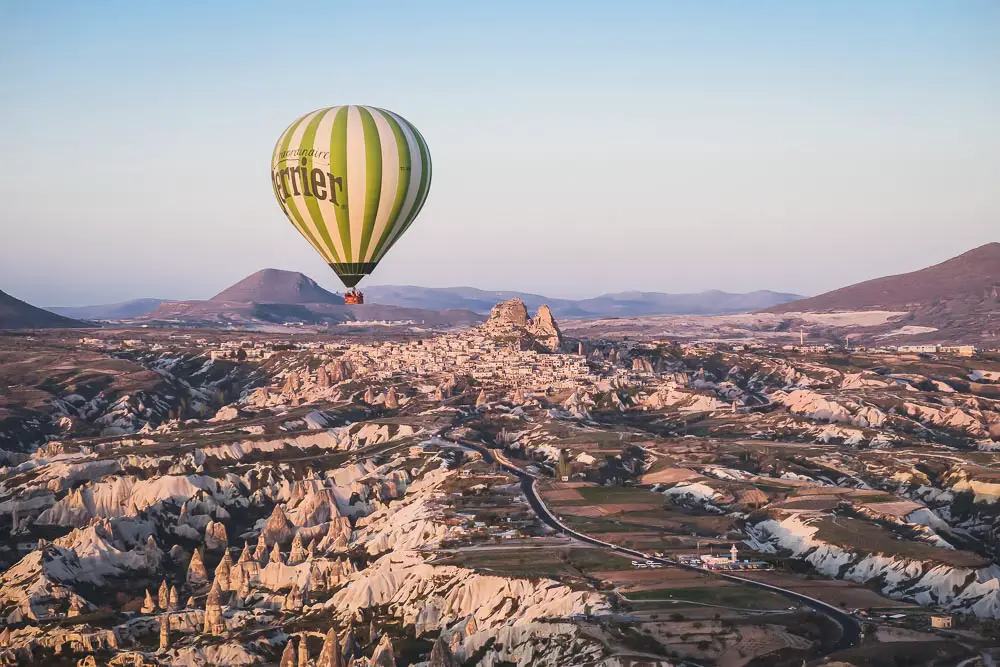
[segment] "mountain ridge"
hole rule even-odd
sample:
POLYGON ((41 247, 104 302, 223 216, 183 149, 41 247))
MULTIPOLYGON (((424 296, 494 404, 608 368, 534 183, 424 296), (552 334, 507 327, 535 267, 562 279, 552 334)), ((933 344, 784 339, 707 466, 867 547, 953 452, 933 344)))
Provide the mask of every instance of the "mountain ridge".
POLYGON ((434 308, 450 307, 463 308, 487 315, 497 302, 520 299, 531 311, 548 304, 554 316, 575 319, 651 315, 725 314, 755 311, 775 304, 804 298, 800 295, 762 290, 742 294, 713 290, 687 294, 635 291, 610 293, 579 300, 552 298, 537 294, 505 290, 483 290, 466 286, 439 288, 431 288, 415 286, 386 285, 367 287, 365 291, 367 301, 400 306, 434 308))
POLYGON ((155 298, 138 298, 116 303, 81 306, 59 306, 47 307, 46 310, 69 318, 91 320, 113 320, 134 318, 150 312, 160 305, 171 300, 155 298))
POLYGON ((939 263, 919 270, 872 279, 844 287, 790 304, 779 304, 764 310, 771 313, 841 311, 882 309, 886 310, 917 311, 929 308, 934 304, 963 303, 968 307, 977 302, 996 301, 1000 295, 1000 243, 994 242, 973 249, 939 263))
POLYGON ((66 317, 32 305, 0 290, 0 329, 79 328, 83 328, 93 326, 87 323, 66 317))
POLYGON ((328 291, 303 273, 267 268, 256 272, 225 289, 207 300, 213 302, 277 303, 284 304, 322 303, 343 305, 343 297, 328 291))

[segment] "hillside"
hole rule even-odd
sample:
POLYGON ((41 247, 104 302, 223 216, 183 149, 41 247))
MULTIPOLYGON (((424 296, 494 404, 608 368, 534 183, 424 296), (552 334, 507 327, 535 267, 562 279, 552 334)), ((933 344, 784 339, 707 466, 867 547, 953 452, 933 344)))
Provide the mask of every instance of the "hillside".
POLYGON ((71 318, 94 320, 112 320, 127 319, 141 316, 154 310, 167 300, 152 298, 141 298, 118 303, 87 306, 67 307, 51 307, 47 310, 71 318))
POLYGON ((528 309, 535 310, 543 305, 548 305, 553 315, 564 318, 592 318, 684 314, 727 314, 753 311, 802 298, 800 295, 761 291, 744 294, 733 294, 715 290, 691 294, 674 294, 655 292, 625 292, 608 294, 581 300, 551 298, 542 295, 512 291, 490 291, 467 287, 431 288, 412 286, 373 286, 365 289, 367 301, 382 304, 433 309, 462 308, 487 315, 499 300, 520 299, 528 309))
POLYGON ((89 326, 88 324, 53 313, 31 305, 0 291, 0 329, 68 328, 89 326))
POLYGON ((343 298, 320 287, 315 281, 301 273, 274 269, 264 269, 253 274, 224 290, 209 300, 215 302, 268 303, 281 304, 297 304, 312 303, 343 304, 343 298))
POLYGON ((773 306, 767 312, 815 312, 871 310, 917 311, 936 305, 945 309, 957 309, 966 311, 975 306, 996 307, 1000 288, 1000 243, 990 243, 936 265, 913 272, 873 279, 790 304, 773 306))

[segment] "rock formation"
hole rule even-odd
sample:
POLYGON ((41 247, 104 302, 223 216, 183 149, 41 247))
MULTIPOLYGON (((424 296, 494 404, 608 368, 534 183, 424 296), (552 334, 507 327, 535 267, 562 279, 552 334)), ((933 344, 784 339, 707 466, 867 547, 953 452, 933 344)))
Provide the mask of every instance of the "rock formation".
POLYGON ((261 534, 262 537, 266 544, 270 545, 275 544, 286 544, 292 540, 294 532, 294 528, 285 513, 283 506, 279 504, 275 506, 261 534))
POLYGON ((292 613, 300 611, 304 605, 304 595, 297 582, 295 583, 285 598, 282 604, 282 611, 288 613, 292 613))
POLYGON ((157 609, 156 603, 153 599, 148 589, 146 589, 144 602, 141 609, 141 613, 146 614, 150 614, 154 613, 157 609))
POLYGON ((225 549, 228 547, 228 540, 225 525, 220 522, 210 521, 205 528, 205 548, 214 551, 225 549))
POLYGON ((263 531, 259 536, 252 556, 254 561, 259 563, 260 567, 263 567, 267 565, 268 551, 267 544, 263 531))
POLYGON ((208 574, 201 553, 199 549, 195 549, 193 553, 187 570, 186 579, 187 583, 192 586, 197 586, 208 582, 208 574))
POLYGON ((227 548, 214 573, 215 580, 215 584, 220 590, 225 591, 231 590, 230 578, 233 565, 230 553, 227 548))
POLYGON ((294 637, 291 637, 286 644, 280 659, 279 667, 297 667, 297 657, 294 637))
POLYGON ((396 667, 393 645, 388 635, 383 634, 381 639, 372 656, 370 662, 373 667, 396 667))
POLYGON ((390 387, 386 393, 384 405, 386 409, 390 409, 394 410, 399 407, 399 403, 397 395, 394 387, 390 387))
POLYGON ((148 569, 153 572, 159 571, 163 556, 163 552, 159 548, 153 536, 149 535, 147 539, 146 546, 144 550, 144 558, 148 569))
POLYGON ((169 647, 169 631, 170 633, 169 616, 166 614, 162 614, 159 619, 159 647, 160 651, 166 651, 169 647))
POLYGON ((169 603, 169 591, 166 580, 162 580, 158 590, 157 601, 158 606, 162 610, 168 609, 169 603))
POLYGON ((348 626, 348 628, 344 638, 342 652, 344 659, 348 661, 357 656, 360 655, 360 642, 352 624, 348 626))
POLYGON ((178 592, 176 586, 170 586, 167 608, 168 611, 177 611, 179 602, 178 592))
POLYGON ((439 635, 432 648, 429 659, 428 667, 458 667, 458 664, 449 645, 445 640, 443 635, 439 635))
POLYGON ((207 634, 220 635, 224 633, 226 628, 222 613, 220 598, 220 591, 218 587, 213 585, 207 596, 205 610, 203 632, 207 634))
POLYGON ((303 545, 301 533, 296 533, 293 538, 287 563, 289 565, 296 565, 302 562, 306 559, 306 553, 303 545))
POLYGON ((316 662, 316 667, 345 667, 344 659, 335 627, 331 626, 325 637, 319 658, 316 662))
POLYGON ((289 371, 286 376, 282 389, 282 393, 289 395, 296 393, 299 389, 300 386, 298 373, 293 371, 289 371))
POLYGON ((542 305, 537 312, 535 317, 532 321, 528 331, 535 337, 536 342, 547 349, 552 352, 556 352, 560 350, 562 346, 562 335, 547 305, 542 305))
POLYGON ((269 563, 276 563, 283 564, 284 562, 282 554, 280 550, 279 543, 275 542, 271 551, 269 559, 269 563))
POLYGON ((538 349, 539 351, 556 352, 562 348, 562 336, 548 306, 542 305, 534 318, 529 317, 526 306, 521 299, 517 298, 498 304, 493 308, 487 321, 482 326, 482 330, 488 335, 494 338, 518 343, 522 349, 538 349))
POLYGON ((79 596, 74 595, 70 600, 70 604, 67 615, 69 617, 75 617, 81 614, 83 610, 83 606, 81 600, 79 596))
POLYGON ((309 659, 308 636, 304 633, 299 636, 298 651, 298 667, 309 667, 309 659))

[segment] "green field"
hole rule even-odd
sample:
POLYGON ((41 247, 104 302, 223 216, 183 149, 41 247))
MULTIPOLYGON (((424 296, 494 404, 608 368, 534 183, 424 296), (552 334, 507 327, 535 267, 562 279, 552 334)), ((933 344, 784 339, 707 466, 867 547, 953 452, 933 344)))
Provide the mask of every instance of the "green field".
POLYGON ((559 516, 565 524, 576 531, 586 534, 591 534, 625 532, 632 533, 638 531, 648 530, 648 527, 639 524, 615 521, 615 520, 604 518, 591 518, 574 516, 569 514, 563 514, 559 516))
POLYGON ((579 576, 583 573, 632 569, 631 559, 615 554, 604 549, 576 547, 570 548, 555 547, 553 548, 529 548, 517 550, 473 550, 461 552, 436 562, 440 564, 449 564, 469 568, 526 577, 537 576, 579 576))
POLYGON ((722 585, 691 588, 663 588, 632 592, 624 595, 630 601, 643 602, 665 600, 675 600, 743 609, 756 609, 779 610, 792 606, 793 602, 777 594, 747 586, 733 585, 722 585))
POLYGON ((661 494, 651 492, 641 488, 625 487, 588 486, 574 489, 584 498, 572 500, 551 500, 546 497, 546 503, 555 506, 575 506, 609 504, 634 504, 638 503, 662 506, 666 501, 661 494))

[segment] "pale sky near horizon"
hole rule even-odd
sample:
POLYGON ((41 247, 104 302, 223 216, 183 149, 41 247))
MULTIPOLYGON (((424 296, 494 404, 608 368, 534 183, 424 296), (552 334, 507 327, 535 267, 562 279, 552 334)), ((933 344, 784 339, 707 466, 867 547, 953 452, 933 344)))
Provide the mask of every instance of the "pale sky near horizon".
POLYGON ((1000 4, 991 0, 844 2, 400 2, 360 3, 151 2, 0 2, 0 257, 0 289, 40 306, 106 303, 141 297, 205 298, 265 266, 305 272, 330 289, 344 288, 283 216, 272 195, 268 169, 273 142, 290 122, 311 109, 345 103, 370 104, 398 111, 422 131, 434 160, 434 182, 420 218, 364 284, 466 285, 575 298, 628 289, 675 292, 766 289, 814 294, 872 277, 922 268, 1000 237, 1000 4))

